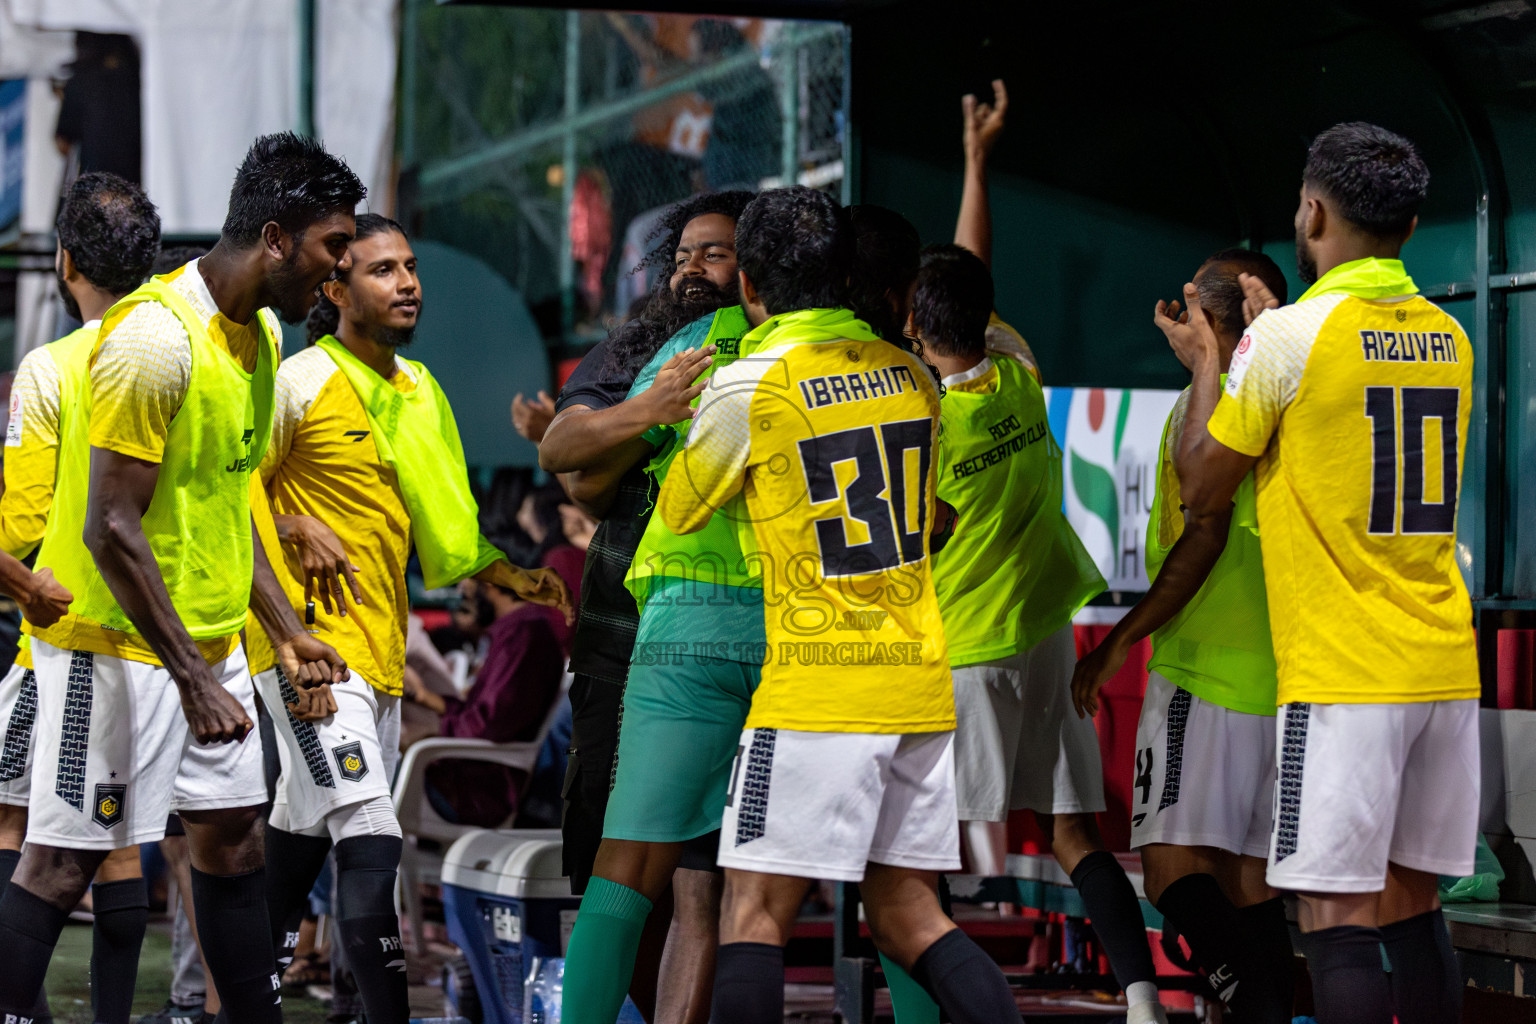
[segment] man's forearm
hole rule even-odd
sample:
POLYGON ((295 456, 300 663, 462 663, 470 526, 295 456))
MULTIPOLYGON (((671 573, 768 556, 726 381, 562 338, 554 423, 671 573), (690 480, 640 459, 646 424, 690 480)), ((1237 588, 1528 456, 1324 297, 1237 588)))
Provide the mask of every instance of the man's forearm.
POLYGON ((1108 640, 1127 649, 1173 619, 1199 592, 1222 554, 1228 538, 1232 512, 1229 505, 1223 513, 1190 516, 1181 537, 1174 544, 1147 593, 1112 630, 1108 640))
POLYGON ((143 531, 141 520, 121 510, 105 510, 94 516, 88 515, 85 541, 103 578, 121 609, 179 684, 205 674, 213 682, 210 669, 196 643, 191 637, 171 601, 154 554, 143 531))
POLYGON ((589 468, 568 473, 564 477, 568 495, 579 508, 596 518, 604 518, 616 495, 620 482, 629 469, 653 452, 652 445, 642 437, 637 437, 614 448, 602 459, 589 468))
MULTIPOLYGON (((1204 450, 1211 442, 1208 425, 1221 394, 1220 369, 1215 351, 1199 358, 1194 368, 1184 420, 1182 436, 1175 457, 1175 468, 1181 482, 1181 490, 1200 492, 1205 481, 1207 465, 1204 450)), ((1193 509, 1198 503, 1189 500, 1192 494, 1184 494, 1184 503, 1193 509)))
POLYGON ((250 609, 275 646, 300 633, 304 628, 271 566, 253 520, 252 524, 253 570, 250 609))
POLYGON ((966 154, 962 194, 954 241, 958 245, 971 250, 990 267, 992 251, 992 230, 985 153, 976 152, 966 154))
POLYGON ((577 411, 580 407, 571 407, 555 417, 539 446, 540 466, 548 472, 563 474, 600 468, 628 443, 636 441, 657 422, 643 404, 631 399, 606 409, 577 411))
POLYGON ((20 561, 0 550, 0 592, 19 600, 29 595, 32 585, 33 573, 20 561))

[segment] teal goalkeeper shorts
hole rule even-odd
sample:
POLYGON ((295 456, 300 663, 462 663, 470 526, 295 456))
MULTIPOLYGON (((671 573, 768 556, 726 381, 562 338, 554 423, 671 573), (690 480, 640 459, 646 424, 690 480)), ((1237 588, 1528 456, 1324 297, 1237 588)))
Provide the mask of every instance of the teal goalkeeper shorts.
POLYGON ((720 828, 733 764, 762 666, 674 650, 652 651, 638 644, 636 660, 631 666, 624 695, 615 784, 607 805, 603 838, 653 842, 684 842, 720 828))

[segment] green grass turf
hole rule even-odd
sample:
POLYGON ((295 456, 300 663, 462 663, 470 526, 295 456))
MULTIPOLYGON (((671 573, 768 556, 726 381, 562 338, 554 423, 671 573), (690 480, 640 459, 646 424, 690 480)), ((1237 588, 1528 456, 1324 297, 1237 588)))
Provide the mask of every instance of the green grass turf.
MULTIPOLYGON (((48 972, 46 986, 52 1011, 58 1024, 92 1024, 89 972, 92 932, 90 924, 70 922, 61 936, 48 972)), ((138 978, 133 1005, 133 1018, 159 1010, 168 1000, 171 974, 170 929, 168 920, 151 920, 141 952, 138 978)), ((317 1000, 285 995, 283 1007, 285 1024, 324 1024, 327 1005, 317 1000)))

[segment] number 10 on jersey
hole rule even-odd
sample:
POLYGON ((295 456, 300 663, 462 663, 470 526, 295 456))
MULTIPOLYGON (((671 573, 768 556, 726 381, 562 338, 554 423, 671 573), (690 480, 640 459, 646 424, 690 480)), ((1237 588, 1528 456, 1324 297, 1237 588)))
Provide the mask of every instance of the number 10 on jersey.
POLYGON ((1453 387, 1368 386, 1364 390, 1364 411, 1371 425, 1373 461, 1368 533, 1372 535, 1454 534, 1458 489, 1458 426, 1460 389, 1453 387), (1426 452, 1432 457, 1426 465, 1426 452))

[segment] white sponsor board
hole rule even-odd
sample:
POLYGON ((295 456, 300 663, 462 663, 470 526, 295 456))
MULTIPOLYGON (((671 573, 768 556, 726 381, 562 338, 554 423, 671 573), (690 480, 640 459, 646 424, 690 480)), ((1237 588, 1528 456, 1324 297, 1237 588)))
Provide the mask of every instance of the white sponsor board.
POLYGON ((1051 430, 1063 450, 1065 513, 1113 591, 1146 591, 1145 536, 1153 501, 1158 449, 1166 420, 1180 392, 1171 390, 1072 388, 1046 388, 1051 430))

